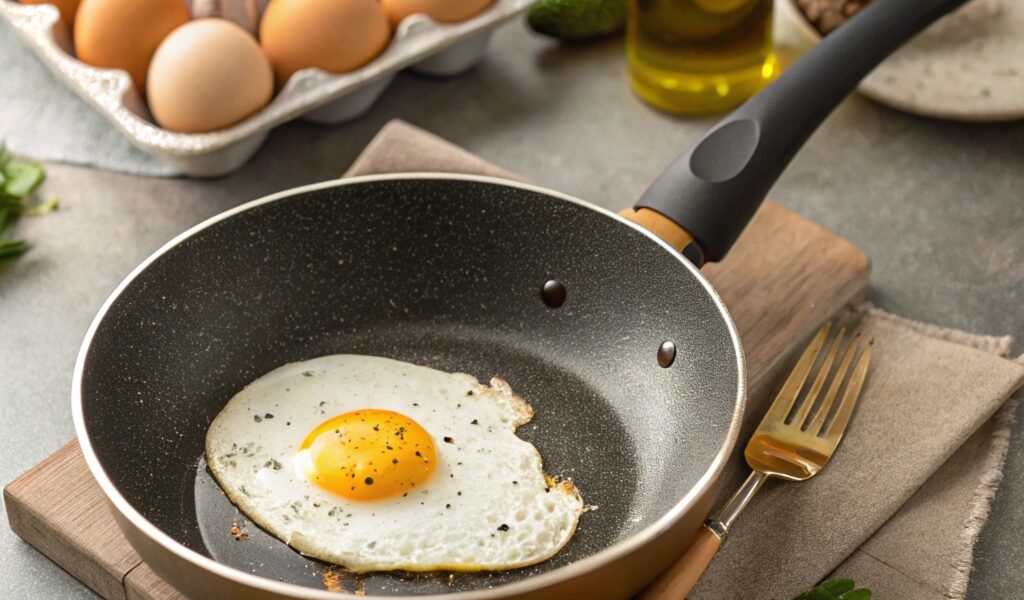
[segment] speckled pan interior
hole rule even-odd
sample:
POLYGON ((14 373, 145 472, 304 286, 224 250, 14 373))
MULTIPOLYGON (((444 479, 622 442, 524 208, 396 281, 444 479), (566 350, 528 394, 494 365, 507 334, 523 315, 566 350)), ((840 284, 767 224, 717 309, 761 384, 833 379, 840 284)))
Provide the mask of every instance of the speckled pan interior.
POLYGON ((233 522, 247 522, 221 493, 202 465, 203 443, 208 424, 231 396, 257 377, 285 363, 341 352, 379 355, 473 375, 484 381, 499 373, 537 409, 536 418, 519 433, 538 447, 550 473, 572 477, 594 511, 584 514, 574 539, 554 559, 524 570, 474 574, 373 574, 361 577, 367 593, 427 594, 495 586, 572 563, 639 532, 677 504, 708 469, 727 437, 738 391, 736 355, 726 320, 701 282, 670 252, 640 232, 588 206, 530 190, 479 181, 422 178, 366 181, 300 192, 250 208, 199 230, 154 260, 116 298, 98 326, 86 354, 80 391, 85 428, 99 462, 121 494, 147 519, 183 545, 243 571, 319 589, 325 564, 305 558, 250 524, 251 540, 239 543, 228 534, 233 522), (568 294, 562 307, 553 310, 541 300, 541 287, 550 278, 563 282, 568 294), (665 339, 677 344, 677 358, 668 369, 658 365, 657 350, 665 339))

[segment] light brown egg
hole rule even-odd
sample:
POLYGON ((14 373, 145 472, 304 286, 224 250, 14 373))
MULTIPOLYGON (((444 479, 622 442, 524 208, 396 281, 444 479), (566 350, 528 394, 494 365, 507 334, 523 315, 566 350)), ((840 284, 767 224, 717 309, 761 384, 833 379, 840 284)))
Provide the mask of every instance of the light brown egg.
POLYGON ((222 129, 246 118, 259 110, 271 100, 274 88, 272 68, 255 39, 237 24, 217 17, 190 21, 175 30, 163 40, 153 57, 147 78, 147 92, 150 109, 157 123, 166 129, 183 132, 204 132, 222 129))
POLYGON ((271 0, 264 13, 260 26, 260 43, 273 65, 278 84, 282 86, 295 71, 314 66, 331 73, 342 73, 354 70, 368 63, 385 49, 390 39, 391 28, 378 0, 271 0))
POLYGON ((94 66, 124 69, 128 72, 140 93, 144 90, 149 63, 160 42, 173 30, 190 19, 184 0, 82 0, 76 15, 74 27, 74 38, 76 53, 79 59, 94 66))
POLYGON ((423 13, 440 22, 451 23, 465 20, 477 14, 492 4, 493 0, 380 0, 383 8, 391 22, 396 25, 407 16, 418 13, 423 13))
POLYGON ((73 24, 75 19, 75 15, 79 4, 79 0, 21 0, 21 4, 27 4, 31 5, 40 4, 52 4, 56 6, 60 13, 62 21, 70 28, 73 24))

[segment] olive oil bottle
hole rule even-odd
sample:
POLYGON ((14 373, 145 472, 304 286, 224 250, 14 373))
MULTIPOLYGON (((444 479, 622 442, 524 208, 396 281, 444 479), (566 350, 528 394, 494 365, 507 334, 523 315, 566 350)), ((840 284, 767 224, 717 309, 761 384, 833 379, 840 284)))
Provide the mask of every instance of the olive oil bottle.
POLYGON ((627 48, 631 85, 637 94, 652 105, 670 112, 697 115, 721 111, 737 106, 755 93, 775 76, 777 67, 772 47, 772 0, 629 0, 627 48))

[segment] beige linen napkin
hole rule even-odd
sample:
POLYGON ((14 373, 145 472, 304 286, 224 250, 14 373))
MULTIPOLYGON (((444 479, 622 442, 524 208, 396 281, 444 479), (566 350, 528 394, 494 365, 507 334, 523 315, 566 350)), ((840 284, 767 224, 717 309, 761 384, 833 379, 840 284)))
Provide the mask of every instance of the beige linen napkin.
MULTIPOLYGON (((1024 390, 1019 390, 995 415, 981 426, 927 481, 899 510, 890 520, 835 570, 834 577, 849 577, 873 589, 877 598, 897 598, 903 600, 961 599, 965 597, 972 564, 973 548, 986 521, 1000 480, 1009 445, 1016 405, 1024 398, 1024 390)), ((999 356, 1007 356, 1012 346, 1012 338, 979 336, 919 323, 903 321, 905 326, 929 336, 999 356)), ((978 397, 972 394, 961 399, 964 408, 969 409, 978 397)))
MULTIPOLYGON (((861 307, 838 317, 877 339, 872 369, 846 439, 830 465, 817 477, 801 485, 770 482, 736 524, 729 539, 690 598, 697 600, 789 599, 831 574, 856 578, 857 582, 874 588, 876 599, 923 600, 964 598, 974 544, 987 515, 1006 453, 1012 406, 991 417, 1024 382, 1024 365, 1005 359, 1012 340, 970 335, 908 321, 876 309, 861 307)), ((345 175, 422 171, 474 173, 522 179, 432 135, 397 120, 386 125, 345 175)), ((724 475, 723 493, 729 493, 747 473, 739 451, 724 475)), ((766 398, 751 398, 744 431, 759 422, 766 398)))
MULTIPOLYGON (((818 476, 804 483, 769 482, 734 526, 731 535, 691 596, 693 600, 757 598, 787 600, 828 575, 849 577, 872 589, 879 600, 939 600, 964 598, 974 544, 987 515, 995 478, 1001 473, 1012 406, 1004 407, 1006 399, 1024 383, 1024 365, 1003 358, 1012 340, 970 335, 912 322, 877 309, 861 308, 839 316, 840 321, 858 323, 858 329, 876 340, 871 369, 853 420, 835 457, 818 476)), ((765 400, 752 398, 748 420, 759 420, 765 400)), ((725 474, 726 491, 738 483, 747 471, 725 474)))

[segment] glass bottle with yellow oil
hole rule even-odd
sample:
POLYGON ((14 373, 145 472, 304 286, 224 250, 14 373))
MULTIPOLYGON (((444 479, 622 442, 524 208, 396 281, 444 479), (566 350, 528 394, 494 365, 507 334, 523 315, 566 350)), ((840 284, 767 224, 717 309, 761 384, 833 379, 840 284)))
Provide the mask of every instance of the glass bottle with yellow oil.
POLYGON ((777 67, 772 47, 772 0, 629 0, 627 48, 631 85, 640 97, 657 107, 670 112, 695 115, 723 111, 741 104, 773 78, 777 67))

